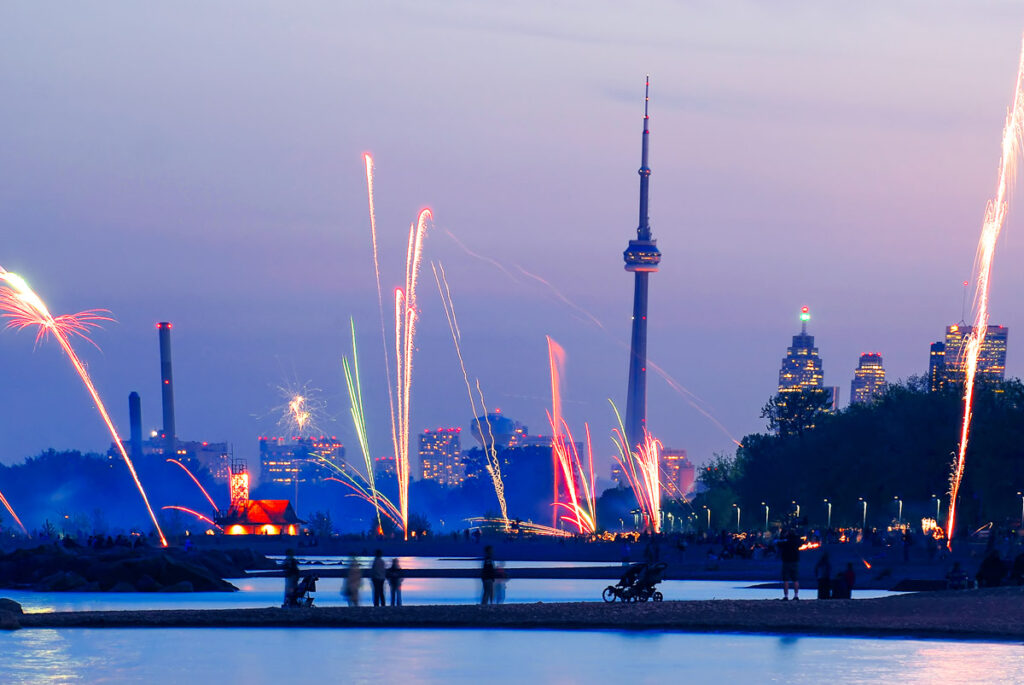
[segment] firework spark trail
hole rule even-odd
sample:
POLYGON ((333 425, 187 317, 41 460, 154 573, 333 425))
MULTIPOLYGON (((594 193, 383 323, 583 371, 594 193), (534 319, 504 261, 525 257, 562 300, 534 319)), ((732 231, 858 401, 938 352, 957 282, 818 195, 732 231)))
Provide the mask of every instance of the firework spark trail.
POLYGON ((972 416, 975 381, 979 352, 986 336, 989 319, 989 290, 991 271, 996 243, 1004 225, 1007 212, 1009 187, 1016 175, 1016 165, 1021 152, 1024 123, 1024 43, 1022 46, 1014 95, 1008 115, 1003 134, 996 195, 987 205, 976 259, 977 264, 975 303, 976 315, 973 330, 966 343, 964 408, 958 452, 952 470, 950 481, 950 500, 947 521, 947 545, 951 548, 954 531, 957 499, 963 476, 972 416))
POLYGON ((425 236, 433 218, 430 208, 425 208, 420 212, 416 222, 410 226, 406 265, 405 288, 396 289, 395 298, 396 392, 396 418, 392 423, 392 430, 399 494, 399 501, 403 532, 407 538, 408 510, 410 429, 409 418, 415 333, 418 315, 417 304, 417 289, 425 236))
POLYGON ((276 387, 285 402, 273 408, 271 412, 279 412, 278 426, 284 435, 297 439, 311 437, 325 434, 320 422, 325 420, 326 404, 321 397, 322 392, 319 388, 313 387, 311 381, 302 382, 286 380, 284 385, 276 387))
MULTIPOLYGON (((520 532, 528 534, 567 538, 572 538, 573 534, 556 528, 527 522, 516 521, 511 525, 520 532)), ((501 519, 495 519, 483 517, 474 517, 465 519, 467 522, 482 525, 504 526, 505 522, 501 519)))
MULTIPOLYGON (((122 441, 87 371, 70 343, 71 334, 82 334, 75 326, 69 326, 65 317, 63 325, 51 314, 43 301, 28 285, 21 277, 0 267, 0 280, 8 284, 9 288, 0 288, 0 309, 13 301, 22 306, 14 312, 14 321, 20 321, 19 317, 30 314, 34 317, 34 324, 44 328, 55 337, 74 367, 90 395, 100 415, 131 474, 164 547, 168 544, 132 462, 125 449, 122 441)), ((27 324, 15 323, 16 327, 25 328, 27 324)))
POLYGON ((359 370, 358 357, 354 319, 350 318, 350 324, 352 336, 352 362, 350 366, 347 357, 343 357, 343 369, 350 402, 350 409, 357 437, 367 470, 367 481, 373 495, 372 502, 376 511, 378 526, 378 532, 382 532, 380 505, 378 501, 371 453, 369 448, 359 370))
POLYGON ((4 496, 2 492, 0 492, 0 501, 16 522, 26 536, 28 532, 20 519, 8 501, 4 496))
POLYGON ((349 474, 339 469, 339 472, 345 479, 329 476, 324 480, 338 482, 354 491, 351 495, 378 507, 378 515, 382 515, 389 519, 396 527, 401 527, 401 513, 391 501, 378 491, 368 489, 349 474))
MULTIPOLYGON (((374 194, 374 164, 372 156, 368 153, 364 153, 364 159, 366 170, 368 201, 373 257, 376 280, 382 348, 384 356, 390 415, 393 431, 395 424, 395 400, 391 374, 383 303, 378 251, 374 194)), ((397 443, 397 435, 392 437, 397 443)))
POLYGON ((176 459, 172 459, 168 458, 166 461, 177 465, 186 472, 209 502, 214 511, 218 510, 216 503, 193 473, 180 461, 176 459))
MULTIPOLYGON (((552 412, 549 418, 553 431, 553 444, 554 448, 552 454, 553 462, 553 503, 559 503, 559 470, 558 465, 564 458, 564 444, 560 438, 562 419, 560 379, 564 374, 565 356, 564 349, 549 336, 546 337, 548 345, 552 404, 552 412)), ((552 525, 557 526, 557 508, 553 513, 552 525)))
MULTIPOLYGON (((452 336, 455 349, 463 376, 473 417, 479 416, 468 373, 461 350, 461 334, 448 282, 442 263, 431 263, 431 265, 452 336)), ((507 506, 504 494, 504 487, 491 424, 484 411, 483 417, 487 427, 487 435, 485 435, 482 427, 478 426, 487 459, 487 469, 492 481, 506 527, 508 523, 507 506)), ((482 389, 477 378, 476 385, 481 405, 484 405, 482 389)))
MULTIPOLYGON (((694 409, 711 422, 732 442, 738 446, 741 444, 719 420, 700 404, 705 402, 698 396, 686 388, 667 372, 648 357, 647 362, 649 367, 665 380, 669 387, 679 395, 694 409)), ((596 316, 568 298, 548 281, 516 264, 517 269, 523 274, 545 286, 562 302, 583 315, 585 319, 594 324, 617 345, 624 350, 629 350, 629 344, 615 337, 596 316)), ((468 255, 482 261, 492 264, 516 283, 523 283, 520 279, 500 262, 490 257, 476 253, 468 247, 450 231, 446 229, 447 235, 468 255)))
POLYGON ((160 508, 163 510, 175 510, 184 512, 190 514, 220 530, 224 529, 212 520, 199 512, 193 510, 182 506, 172 505, 168 505, 160 508))
POLYGON ((661 505, 660 458, 661 442, 652 436, 645 428, 643 442, 631 448, 627 443, 621 417, 613 402, 609 400, 620 428, 613 430, 613 441, 620 452, 616 457, 644 515, 648 518, 651 531, 655 533, 660 532, 661 505))

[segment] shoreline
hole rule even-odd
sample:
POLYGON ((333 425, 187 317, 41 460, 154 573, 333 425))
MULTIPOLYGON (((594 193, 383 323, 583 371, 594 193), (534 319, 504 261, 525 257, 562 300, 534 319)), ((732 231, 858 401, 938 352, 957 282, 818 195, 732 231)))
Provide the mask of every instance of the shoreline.
POLYGON ((498 606, 458 605, 411 606, 395 608, 349 607, 188 610, 95 611, 6 614, 17 622, 9 628, 255 628, 262 627, 424 629, 609 630, 715 633, 790 634, 907 639, 945 639, 1010 642, 1024 641, 1024 588, 1015 587, 957 593, 923 593, 874 599, 786 602, 779 600, 710 600, 631 604, 597 602, 514 604, 498 606))

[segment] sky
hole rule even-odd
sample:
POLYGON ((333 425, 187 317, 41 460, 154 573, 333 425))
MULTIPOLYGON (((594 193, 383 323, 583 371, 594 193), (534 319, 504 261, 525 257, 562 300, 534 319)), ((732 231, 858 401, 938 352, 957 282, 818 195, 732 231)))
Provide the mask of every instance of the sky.
MULTIPOLYGON (((413 430, 468 424, 472 414, 429 261, 441 261, 449 277, 468 373, 480 380, 488 405, 544 434, 550 396, 546 335, 566 349, 565 415, 575 433, 589 423, 599 459, 612 455, 610 398, 624 408, 633 278, 622 269, 622 252, 636 230, 644 74, 651 73, 651 225, 664 259, 650 289, 649 355, 685 392, 650 374, 647 423, 658 438, 701 463, 749 433, 765 430, 759 410, 776 389, 779 366, 807 304, 828 385, 838 385, 845 404, 859 353, 881 352, 890 380, 926 372, 929 344, 961 317, 963 282, 970 277, 985 204, 994 190, 1001 133, 1018 63, 1024 10, 1014 2, 648 2, 642 10, 623 2, 568 0, 542 3, 402 2, 206 3, 3 3, 0 14, 0 265, 25 276, 56 313, 108 307, 118 320, 78 347, 122 431, 127 432, 127 394, 140 392, 145 428, 161 427, 156 321, 172 321, 178 437, 232 443, 236 456, 257 460, 257 435, 275 435, 281 385, 309 383, 328 406, 320 425, 356 452, 340 362, 350 351, 349 318, 356 324, 372 452, 392 454, 362 154, 374 153, 384 306, 403 277, 408 225, 424 205, 436 216, 426 243, 411 409, 413 430)), ((13 463, 47 448, 104 450, 110 440, 68 362, 54 343, 34 347, 30 332, 3 331, 0 342, 0 462, 13 463)), ((1024 374, 1015 331, 1024 331, 1021 220, 1013 208, 993 268, 992 321, 1010 327, 1007 375, 1024 374)))

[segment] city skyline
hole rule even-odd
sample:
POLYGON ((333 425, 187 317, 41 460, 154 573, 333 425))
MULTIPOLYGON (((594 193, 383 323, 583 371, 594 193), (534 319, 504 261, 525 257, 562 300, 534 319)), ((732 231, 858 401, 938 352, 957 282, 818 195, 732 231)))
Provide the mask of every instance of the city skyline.
MULTIPOLYGON (((883 350, 891 379, 923 373, 921 351, 939 323, 958 318, 962 277, 969 273, 998 138, 1020 11, 969 13, 941 2, 925 23, 906 9, 747 10, 743 17, 676 8, 665 12, 694 39, 680 42, 667 28, 570 27, 559 8, 520 18, 508 29, 504 10, 436 11, 391 21, 381 9, 360 9, 369 34, 335 33, 301 22, 269 61, 258 46, 279 17, 265 7, 223 53, 194 25, 126 10, 114 28, 70 11, 60 18, 35 7, 7 11, 12 34, 0 72, 14 105, 1 116, 11 142, 0 155, 7 171, 1 220, 11 228, 4 265, 26 276, 57 312, 108 306, 120 321, 95 336, 104 353, 81 349, 124 437, 129 432, 123 397, 138 390, 144 428, 161 428, 152 332, 156 321, 175 322, 177 433, 244 446, 271 427, 276 385, 293 373, 323 386, 334 418, 326 429, 353 446, 338 369, 349 314, 355 315, 369 386, 367 404, 374 453, 387 453, 386 411, 368 244, 361 152, 375 151, 386 285, 395 285, 406 216, 424 203, 439 217, 427 243, 428 258, 445 260, 464 331, 467 360, 495 405, 530 425, 545 425, 544 334, 558 338, 567 351, 566 416, 607 431, 614 425, 606 398, 624 402, 622 375, 628 295, 616 273, 623 227, 635 217, 635 92, 645 72, 653 74, 658 143, 652 151, 659 176, 654 205, 660 246, 674 255, 651 294, 651 359, 704 401, 701 405, 735 437, 764 429, 758 410, 774 391, 778 341, 788 335, 794 306, 810 303, 830 385, 844 384, 863 349, 883 350), (455 50, 434 50, 417 64, 399 47, 420 21, 484 57, 468 66, 455 50), (18 65, 31 60, 51 97, 40 97, 20 75, 18 65), (363 53, 377 54, 387 76, 379 79, 352 67, 363 53), (542 278, 601 322, 608 334, 518 267, 542 278), (112 57, 136 52, 154 65, 146 75, 112 57), (82 41, 95 48, 73 59, 56 47, 82 41), (880 248, 847 265, 844 257, 863 243, 880 248), (499 261, 509 274, 464 252, 447 231, 478 255, 499 261), (850 39, 850 27, 869 27, 874 42, 850 39), (915 248, 925 227, 933 238, 925 255, 915 248), (878 307, 895 293, 914 307, 878 307), (304 68, 313 59, 338 66, 321 73, 304 68), (891 40, 916 26, 915 42, 891 40), (182 61, 203 78, 181 78, 182 61), (799 251, 799 269, 784 266, 799 251)), ((55 349, 8 331, 0 336, 0 373, 12 389, 0 402, 7 421, 0 437, 0 460, 10 463, 49 447, 104 451, 108 443, 55 349)), ((470 414, 453 374, 451 345, 437 304, 424 294, 412 425, 440 425, 470 414)), ((732 446, 725 434, 653 372, 648 380, 648 415, 653 433, 701 461, 732 446)), ((1012 304, 1024 278, 1006 268, 993 283, 994 316, 1008 327, 1020 325, 1012 304)), ((227 31, 232 17, 209 8, 205 25, 227 31)), ((1012 264, 1018 249, 1011 240, 997 261, 1012 264)), ((594 14, 614 23, 619 10, 601 6, 594 14)), ((1007 376, 1022 374, 1011 354, 1007 376)))

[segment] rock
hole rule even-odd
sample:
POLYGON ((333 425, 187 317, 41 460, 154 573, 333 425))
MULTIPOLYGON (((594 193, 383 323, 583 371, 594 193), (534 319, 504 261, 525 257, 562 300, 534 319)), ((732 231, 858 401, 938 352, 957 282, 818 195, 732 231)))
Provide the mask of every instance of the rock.
POLYGON ((23 614, 22 606, 16 601, 6 598, 0 598, 0 612, 6 612, 17 615, 23 614))
POLYGON ((177 583, 163 587, 160 591, 163 592, 194 592, 194 588, 191 582, 184 580, 177 583))
POLYGON ((134 583, 137 590, 141 592, 154 592, 160 589, 159 585, 150 575, 143 575, 134 583))
POLYGON ((0 610, 0 630, 16 630, 20 628, 20 624, 18 615, 11 612, 0 610))
POLYGON ((86 579, 77 573, 70 571, 58 571, 43 578, 33 585, 33 589, 37 591, 48 592, 60 592, 73 591, 86 584, 86 579))
POLYGON ((109 589, 109 592, 138 592, 134 585, 126 581, 119 581, 109 589))

